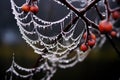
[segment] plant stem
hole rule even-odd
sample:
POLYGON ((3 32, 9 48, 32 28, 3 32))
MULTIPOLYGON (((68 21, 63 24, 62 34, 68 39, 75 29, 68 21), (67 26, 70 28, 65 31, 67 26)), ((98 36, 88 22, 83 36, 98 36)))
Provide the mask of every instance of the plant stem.
MULTIPOLYGON (((79 17, 74 17, 72 21, 70 21, 70 22, 65 28, 63 31, 66 32, 68 31, 70 27, 76 23, 78 21, 79 17)), ((60 34, 57 39, 58 41, 62 36, 62 34, 60 34)))
POLYGON ((110 19, 111 11, 108 0, 105 0, 104 5, 105 3, 106 12, 107 18, 106 18, 108 22, 110 19))
POLYGON ((97 5, 95 5, 95 8, 101 20, 105 18, 101 13, 100 10, 99 10, 97 5))
POLYGON ((120 52, 113 41, 109 36, 110 35, 105 34, 107 35, 105 35, 111 44, 113 48, 114 48, 116 52, 119 56, 120 58, 120 52))

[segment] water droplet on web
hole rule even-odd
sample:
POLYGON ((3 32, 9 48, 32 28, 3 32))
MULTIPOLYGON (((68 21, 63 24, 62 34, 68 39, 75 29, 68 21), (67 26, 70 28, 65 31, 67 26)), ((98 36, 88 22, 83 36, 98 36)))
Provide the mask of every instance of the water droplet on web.
MULTIPOLYGON (((11 0, 11 6, 17 22, 17 24, 24 40, 34 49, 35 53, 36 53, 42 56, 43 60, 43 63, 41 60, 41 64, 35 68, 25 68, 17 64, 13 58, 13 61, 11 67, 7 70, 8 72, 10 71, 15 74, 15 75, 24 78, 31 77, 34 75, 33 71, 40 72, 45 72, 45 74, 43 78, 40 80, 50 80, 52 76, 53 76, 57 69, 57 67, 64 68, 72 67, 77 63, 81 61, 87 56, 88 52, 84 53, 83 53, 80 51, 76 51, 77 48, 78 50, 78 46, 80 43, 81 38, 84 31, 85 30, 82 30, 77 33, 78 34, 74 39, 75 31, 79 20, 79 18, 75 24, 71 25, 67 32, 63 30, 67 27, 66 22, 72 22, 73 18, 76 17, 76 14, 69 10, 68 11, 67 15, 60 19, 55 21, 49 21, 42 19, 36 15, 30 13, 30 12, 25 15, 23 11, 17 11, 22 8, 18 6, 17 6, 14 1, 15 0, 11 0), (23 75, 19 73, 19 72, 14 69, 17 68, 18 70, 27 72, 29 74, 23 75), (56 26, 57 24, 57 28, 55 28, 56 26), (59 29, 61 30, 56 30, 59 29), (69 56, 72 55, 74 56, 69 56), (57 40, 58 39, 60 40, 57 40), (47 52, 44 52, 45 51, 47 52)), ((80 2, 80 6, 83 7, 87 4, 87 0, 66 0, 71 4, 74 2, 80 2)), ((65 6, 57 0, 54 0, 54 1, 62 6, 65 6)), ((66 6, 66 10, 68 9, 66 6)), ((89 0, 90 3, 91 0, 89 0)), ((14 56, 13 57, 14 59, 14 56)))

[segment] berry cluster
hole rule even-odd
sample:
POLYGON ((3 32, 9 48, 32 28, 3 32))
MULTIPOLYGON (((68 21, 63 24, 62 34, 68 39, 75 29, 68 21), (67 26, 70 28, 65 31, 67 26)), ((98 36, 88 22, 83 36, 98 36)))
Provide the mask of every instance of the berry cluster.
POLYGON ((83 39, 86 41, 80 45, 80 50, 84 52, 88 50, 88 47, 92 48, 95 44, 96 42, 96 35, 93 33, 92 32, 90 33, 85 32, 83 35, 83 39), (88 34, 88 35, 87 36, 87 34, 88 34))
POLYGON ((117 33, 114 29, 113 31, 113 26, 111 22, 106 20, 102 20, 101 22, 100 20, 99 27, 98 25, 99 31, 103 34, 105 34, 109 33, 111 37, 116 37, 117 35, 117 33))
MULTIPOLYGON (((99 10, 97 9, 98 12, 100 17, 101 17, 101 20, 99 22, 97 28, 98 26, 98 32, 100 32, 99 36, 100 35, 107 35, 105 34, 109 35, 109 37, 113 38, 117 37, 117 33, 118 33, 115 29, 113 24, 111 20, 109 19, 116 20, 120 19, 120 8, 112 9, 114 10, 111 9, 109 4, 107 0, 105 0, 105 4, 104 2, 107 12, 105 17, 101 14, 99 10)), ((96 41, 96 37, 95 34, 91 33, 90 32, 89 28, 85 29, 87 30, 87 32, 83 34, 83 39, 87 40, 86 41, 80 45, 80 50, 84 52, 88 50, 89 46, 91 48, 95 45, 96 41)), ((120 0, 116 0, 116 1, 119 5, 120 1, 120 0)))
POLYGON ((37 14, 39 10, 39 7, 35 4, 33 3, 37 1, 38 0, 33 0, 27 3, 23 4, 21 8, 22 10, 23 11, 27 13, 27 12, 31 12, 35 14, 37 14))
MULTIPOLYGON (((38 16, 32 15, 38 13, 39 9, 38 5, 37 7, 38 0, 26 0, 26 3, 22 5, 21 9, 21 11, 19 11, 19 7, 16 7, 13 0, 11 0, 13 12, 15 15, 15 17, 22 33, 23 37, 26 41, 35 51, 37 53, 40 55, 37 60, 33 68, 30 69, 24 68, 16 64, 14 60, 14 55, 13 57, 13 61, 11 67, 6 71, 11 73, 11 75, 10 79, 12 79, 12 73, 13 73, 19 77, 24 78, 34 79, 34 76, 36 76, 36 73, 46 71, 42 79, 39 80, 50 80, 50 79, 56 71, 57 69, 56 70, 57 67, 62 68, 66 68, 74 66, 77 62, 80 62, 84 60, 87 55, 88 51, 88 49, 92 49, 93 48, 98 44, 102 42, 104 43, 105 40, 102 41, 103 38, 108 40, 111 44, 112 46, 118 54, 120 57, 120 52, 116 45, 114 43, 112 39, 119 36, 116 34, 120 34, 120 28, 119 30, 114 26, 114 22, 118 22, 116 20, 120 19, 120 7, 114 8, 113 10, 110 6, 110 4, 111 0, 52 0, 62 5, 63 5, 67 7, 70 11, 70 16, 69 14, 60 20, 51 22, 52 21, 47 21, 40 19, 39 14, 38 16), (54 37, 41 35, 40 30, 39 29, 48 27, 53 28, 53 25, 58 26, 59 24, 61 29, 60 31, 62 32, 58 32, 58 35, 54 37), (82 30, 81 30, 78 36, 79 37, 74 38, 74 29, 75 31, 77 25, 79 26, 77 22, 84 23, 85 28, 84 26, 82 30), (86 15, 89 14, 89 10, 96 10, 95 16, 96 16, 95 20, 91 20, 89 16, 86 15), (82 8, 78 8, 73 5, 74 2, 80 2, 82 8), (20 70, 23 71, 28 74, 26 75, 22 75, 18 73, 20 72, 16 70, 20 70), (101 5, 104 6, 104 11, 100 10, 101 5), (29 30, 25 29, 23 28, 28 27, 29 30), (67 25, 66 27, 66 22, 70 22, 67 25), (38 40, 36 40, 36 35, 37 35, 38 40), (31 20, 29 20, 29 14, 30 16, 31 20), (99 20, 97 24, 96 19, 99 20), (35 39, 30 39, 31 37, 35 38, 35 39), (24 17, 24 14, 28 14, 27 16, 25 15, 24 17), (27 18, 28 20, 26 24, 26 22, 27 18), (73 12, 74 13, 76 14, 74 16, 73 12), (81 33, 82 35, 82 40, 81 37, 81 33), (22 10, 23 13, 21 15, 22 10), (105 15, 101 14, 104 13, 105 15), (33 28, 32 29, 32 30, 29 29, 33 28), (83 51, 83 53, 80 52, 83 51), (82 6, 85 5, 84 7, 82 6), (66 21, 64 20, 67 19, 66 21), (77 46, 80 45, 79 47, 77 46)), ((112 1, 116 2, 119 7, 120 2, 120 0, 112 0, 112 1)), ((47 31, 44 31, 49 33, 48 28, 47 31)), ((53 35, 54 33, 55 29, 54 31, 53 29, 53 35)))

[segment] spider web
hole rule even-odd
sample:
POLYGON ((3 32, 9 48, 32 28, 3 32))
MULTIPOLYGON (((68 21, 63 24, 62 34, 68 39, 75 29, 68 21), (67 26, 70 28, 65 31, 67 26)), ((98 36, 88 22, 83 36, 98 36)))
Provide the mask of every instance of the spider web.
MULTIPOLYGON (((7 72, 11 72, 15 74, 17 76, 24 78, 32 77, 35 73, 43 71, 45 72, 45 75, 40 79, 43 80, 50 80, 50 79, 54 74, 56 71, 57 67, 64 68, 72 67, 77 63, 84 60, 84 59, 88 54, 90 50, 89 50, 84 53, 81 51, 80 51, 78 46, 79 46, 86 24, 79 18, 78 19, 76 23, 70 26, 70 28, 66 31, 64 31, 67 25, 66 23, 71 22, 76 15, 75 13, 74 13, 65 6, 62 4, 57 0, 53 0, 53 1, 54 5, 57 1, 58 4, 56 5, 62 6, 62 9, 66 10, 66 11, 65 15, 61 18, 53 21, 46 20, 39 17, 41 16, 37 15, 34 15, 34 14, 30 12, 26 13, 21 10, 21 5, 20 7, 16 5, 16 3, 12 0, 11 1, 11 5, 13 12, 14 15, 17 22, 17 24, 22 35, 22 38, 34 49, 35 53, 40 54, 42 57, 42 63, 41 61, 38 63, 41 63, 38 67, 29 69, 27 68, 25 68, 19 65, 15 62, 14 58, 13 56, 13 61, 11 66, 7 71, 7 72), (23 75, 22 75, 19 73, 18 73, 16 69, 27 72, 29 74, 23 75), (84 26, 78 26, 82 23, 84 26), (78 32, 78 27, 79 27, 79 31, 78 32)), ((92 1, 93 0, 67 0, 69 3, 73 5, 79 2, 79 7, 77 6, 73 6, 76 8, 80 10, 81 9, 92 1)), ((39 4, 41 1, 42 0, 39 0, 39 4)), ((28 0, 26 2, 27 4, 28 0)), ((37 3, 38 2, 34 3, 37 4, 37 3)))

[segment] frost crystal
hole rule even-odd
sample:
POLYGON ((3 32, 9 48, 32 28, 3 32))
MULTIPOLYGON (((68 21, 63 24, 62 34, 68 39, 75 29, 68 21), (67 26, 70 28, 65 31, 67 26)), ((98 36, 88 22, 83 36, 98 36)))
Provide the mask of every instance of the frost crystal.
MULTIPOLYGON (((71 27, 66 31, 64 31, 65 27, 67 26, 66 23, 67 22, 73 20, 73 18, 77 15, 70 10, 58 1, 59 0, 53 0, 56 2, 61 6, 64 6, 64 8, 66 8, 67 12, 66 16, 58 20, 54 21, 50 21, 42 19, 37 15, 35 15, 32 13, 31 12, 25 13, 21 10, 21 7, 17 6, 14 0, 11 0, 11 5, 13 12, 14 15, 17 22, 17 24, 22 35, 22 38, 34 49, 35 53, 36 53, 42 56, 42 57, 39 62, 40 63, 41 63, 40 65, 34 68, 28 69, 29 68, 24 68, 17 64, 14 60, 14 58, 11 66, 7 71, 7 72, 11 72, 18 76, 22 78, 27 78, 31 77, 36 73, 41 72, 39 73, 43 72, 46 74, 39 80, 51 80, 49 79, 53 76, 57 69, 57 67, 64 68, 72 67, 77 63, 83 61, 85 57, 86 57, 90 50, 84 53, 81 51, 80 51, 78 47, 80 43, 82 35, 84 31, 85 27, 80 26, 81 28, 81 30, 80 31, 76 31, 77 26, 79 26, 78 24, 80 19, 77 20, 76 24, 71 25, 71 27), (28 73, 25 75, 19 73, 18 70, 20 70, 26 72, 28 73), (76 35, 78 36, 75 36, 76 35)), ((75 2, 79 2, 80 4, 78 7, 74 6, 78 9, 82 9, 84 6, 89 4, 92 0, 67 0, 69 3, 74 5, 75 2)), ((82 20, 81 22, 85 24, 82 20)), ((29 0, 25 1, 28 2, 29 0)), ((40 3, 41 0, 39 0, 40 3)), ((35 4, 37 4, 36 2, 35 4)))

